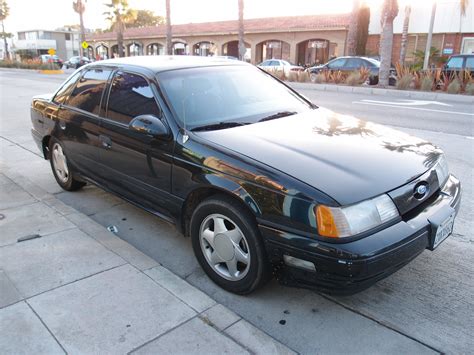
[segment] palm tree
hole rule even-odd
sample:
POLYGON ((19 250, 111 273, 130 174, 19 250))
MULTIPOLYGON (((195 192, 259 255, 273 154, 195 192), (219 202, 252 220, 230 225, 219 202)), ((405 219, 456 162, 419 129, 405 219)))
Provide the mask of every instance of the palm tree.
POLYGON ((353 0, 353 5, 347 38, 347 54, 350 55, 355 55, 356 53, 357 36, 358 28, 358 14, 360 6, 359 0, 353 0))
POLYGON ((2 24, 2 36, 4 40, 4 44, 5 58, 9 59, 8 45, 7 38, 11 36, 12 35, 5 32, 4 21, 8 16, 9 14, 9 7, 6 1, 4 0, 0 0, 0 20, 2 24))
POLYGON ((393 44, 393 22, 395 18, 398 14, 399 9, 397 0, 384 0, 382 10, 381 25, 382 29, 380 39, 380 54, 381 60, 379 72, 379 86, 388 86, 391 63, 392 52, 393 44))
POLYGON ((401 41, 401 45, 399 62, 403 65, 405 63, 406 53, 408 42, 408 34, 409 24, 411 12, 411 6, 406 4, 405 9, 405 14, 404 18, 402 34, 401 41))
POLYGON ((238 32, 239 48, 239 60, 245 60, 246 46, 245 47, 244 34, 244 25, 243 18, 244 4, 244 0, 238 0, 238 6, 239 26, 238 32))
POLYGON ((118 53, 119 57, 124 57, 123 34, 125 27, 126 22, 132 22, 136 17, 136 10, 133 10, 128 7, 128 0, 111 0, 111 3, 105 4, 110 10, 103 14, 106 15, 106 19, 112 23, 112 29, 117 32, 117 37, 118 53))
POLYGON ((166 0, 166 54, 171 56, 172 52, 172 32, 170 8, 170 0, 166 0))
MULTIPOLYGON (((74 11, 78 13, 80 18, 80 39, 81 43, 85 41, 85 32, 83 20, 83 14, 85 10, 85 5, 83 1, 81 0, 76 0, 78 1, 73 1, 73 7, 74 11)), ((84 49, 81 44, 79 47, 80 49, 80 53, 81 57, 84 56, 84 49)))

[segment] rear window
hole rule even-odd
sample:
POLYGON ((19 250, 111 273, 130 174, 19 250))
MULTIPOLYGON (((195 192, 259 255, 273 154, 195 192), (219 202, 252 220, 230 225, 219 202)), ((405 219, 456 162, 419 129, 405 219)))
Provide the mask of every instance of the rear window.
POLYGON ((83 77, 80 79, 72 92, 67 102, 68 105, 98 115, 100 112, 100 106, 102 95, 109 77, 111 73, 111 69, 90 69, 84 73, 83 77))

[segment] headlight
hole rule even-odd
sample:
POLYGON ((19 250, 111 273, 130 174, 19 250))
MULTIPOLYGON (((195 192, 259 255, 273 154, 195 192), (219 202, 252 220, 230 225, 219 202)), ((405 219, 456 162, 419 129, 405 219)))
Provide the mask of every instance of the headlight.
POLYGON ((372 199, 361 202, 357 204, 345 207, 341 207, 337 208, 320 205, 316 206, 316 212, 318 231, 321 236, 337 238, 341 238, 353 236, 371 229, 389 221, 399 216, 398 210, 389 196, 385 194, 372 199))
POLYGON ((438 161, 435 166, 435 170, 438 178, 439 186, 442 187, 446 182, 449 176, 449 168, 444 154, 443 154, 438 161))

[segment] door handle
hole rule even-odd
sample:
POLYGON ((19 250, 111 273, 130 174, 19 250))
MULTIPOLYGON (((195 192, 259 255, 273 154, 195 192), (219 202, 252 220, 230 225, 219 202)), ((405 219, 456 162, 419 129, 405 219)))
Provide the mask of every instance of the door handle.
POLYGON ((103 148, 107 149, 111 149, 112 145, 112 141, 110 137, 102 135, 99 135, 99 139, 103 148))

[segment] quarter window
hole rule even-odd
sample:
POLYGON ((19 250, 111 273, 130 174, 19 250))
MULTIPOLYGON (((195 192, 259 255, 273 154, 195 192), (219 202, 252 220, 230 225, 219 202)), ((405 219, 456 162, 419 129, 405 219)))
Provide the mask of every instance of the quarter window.
POLYGON ((58 91, 55 96, 53 100, 56 103, 60 104, 64 103, 67 98, 72 91, 78 79, 81 75, 82 74, 81 72, 77 72, 72 76, 70 77, 58 91))
POLYGON ((160 117, 160 111, 156 103, 152 89, 146 80, 141 76, 129 73, 119 72, 114 77, 109 97, 107 112, 107 117, 112 120, 125 124, 127 124, 136 116, 148 114, 160 117))
POLYGON ((91 69, 86 72, 78 82, 71 95, 67 103, 69 105, 97 115, 100 113, 100 108, 101 98, 108 79, 112 71, 108 69, 91 69))

